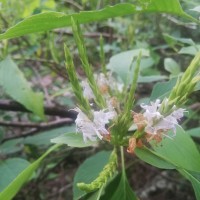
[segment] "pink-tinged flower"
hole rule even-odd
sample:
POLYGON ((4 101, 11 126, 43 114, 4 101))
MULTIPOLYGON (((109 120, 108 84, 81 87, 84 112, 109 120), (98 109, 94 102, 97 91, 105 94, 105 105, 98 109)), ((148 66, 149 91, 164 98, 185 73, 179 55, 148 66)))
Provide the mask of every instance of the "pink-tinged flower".
MULTIPOLYGON (((179 125, 178 122, 184 115, 185 109, 179 108, 180 109, 176 109, 176 106, 173 107, 173 111, 168 115, 166 116, 162 115, 159 111, 161 104, 159 99, 158 98, 155 102, 151 102, 151 105, 141 105, 141 106, 145 111, 143 114, 146 126, 145 127, 145 132, 149 134, 156 135, 158 132, 160 135, 161 131, 163 133, 169 130, 173 130, 174 134, 176 133, 176 126, 179 125)), ((166 98, 165 102, 169 101, 166 98)))
POLYGON ((87 140, 96 141, 97 139, 98 138, 102 140, 104 135, 108 135, 109 133, 105 127, 109 122, 111 120, 116 116, 115 112, 105 112, 101 110, 99 111, 94 111, 93 114, 93 121, 88 118, 79 108, 76 108, 75 111, 79 112, 75 121, 77 127, 77 131, 80 132, 82 132, 84 141, 86 142, 87 140))

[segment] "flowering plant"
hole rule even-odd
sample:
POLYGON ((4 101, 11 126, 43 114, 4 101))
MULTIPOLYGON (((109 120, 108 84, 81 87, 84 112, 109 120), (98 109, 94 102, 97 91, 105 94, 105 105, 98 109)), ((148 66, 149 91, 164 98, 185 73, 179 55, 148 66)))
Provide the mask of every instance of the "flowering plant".
MULTIPOLYGON (((124 156, 124 147, 133 157, 136 155, 141 159, 148 163, 160 168, 171 169, 176 169, 193 183, 191 178, 188 174, 188 170, 199 171, 200 163, 191 167, 180 160, 176 160, 179 153, 179 151, 173 152, 173 154, 169 154, 169 151, 165 151, 165 148, 173 148, 174 143, 181 138, 187 140, 191 144, 194 154, 199 154, 189 136, 184 133, 180 123, 184 115, 187 111, 184 107, 189 95, 193 92, 199 79, 200 53, 197 54, 183 75, 178 78, 175 86, 171 89, 170 93, 161 99, 158 98, 146 104, 140 104, 140 112, 134 112, 135 93, 139 76, 141 60, 143 56, 141 51, 139 52, 133 72, 133 78, 131 84, 124 84, 118 82, 112 71, 107 71, 104 64, 100 74, 95 76, 87 57, 83 39, 79 24, 72 19, 72 26, 75 39, 81 59, 84 73, 85 71, 86 79, 81 84, 76 73, 72 57, 67 46, 65 46, 66 64, 69 78, 75 95, 77 99, 78 104, 74 111, 78 113, 75 121, 77 133, 73 136, 81 136, 84 143, 90 145, 95 144, 99 141, 103 141, 109 143, 113 146, 113 150, 107 163, 99 174, 96 179, 90 181, 90 183, 84 183, 83 180, 78 180, 74 186, 77 189, 82 191, 81 195, 90 194, 101 196, 103 191, 109 186, 111 180, 115 178, 118 173, 118 168, 117 149, 121 148, 121 163, 122 171, 121 180, 118 184, 119 190, 117 193, 121 193, 120 187, 126 187, 125 191, 130 193, 126 199, 137 199, 136 195, 129 187, 125 171, 124 156), (133 126, 137 127, 134 129, 130 128, 133 126)), ((53 139, 52 142, 61 143, 60 140, 53 139)), ((189 153, 184 150, 184 155, 189 153)), ((184 144, 180 151, 186 146, 184 144)), ((112 199, 118 198, 114 195, 112 199)), ((197 159, 200 161, 200 157, 197 159)))
MULTIPOLYGON (((74 38, 78 47, 84 78, 79 76, 75 67, 70 49, 66 44, 64 48, 68 78, 71 84, 77 104, 68 111, 64 112, 67 116, 72 115, 70 119, 63 119, 41 123, 21 123, 21 117, 17 115, 20 122, 7 122, 7 115, 2 117, 6 120, 1 122, 2 126, 36 127, 28 132, 14 133, 4 137, 0 129, 1 154, 2 160, 0 164, 2 178, 0 178, 0 199, 9 200, 13 198, 24 184, 30 180, 39 186, 37 191, 43 191, 40 185, 44 183, 43 178, 52 179, 52 174, 48 175, 60 161, 49 164, 31 179, 32 176, 43 160, 53 151, 57 150, 62 145, 68 145, 67 151, 73 152, 74 160, 74 147, 80 148, 89 147, 93 152, 103 148, 107 151, 101 151, 83 162, 80 166, 75 175, 73 183, 73 200, 136 200, 139 195, 133 191, 129 184, 129 180, 136 174, 130 174, 129 168, 136 162, 144 166, 143 161, 158 168, 165 169, 174 169, 186 178, 192 184, 197 200, 200 200, 200 155, 196 145, 190 135, 199 137, 199 129, 185 130, 188 115, 192 115, 189 108, 191 93, 200 89, 199 80, 200 46, 191 39, 173 37, 167 34, 160 34, 163 25, 155 15, 156 26, 150 27, 149 23, 153 19, 147 20, 148 27, 144 27, 144 21, 140 17, 142 13, 165 13, 160 16, 180 26, 179 32, 173 28, 175 35, 181 34, 182 28, 198 29, 199 20, 184 12, 179 0, 139 0, 128 3, 121 3, 124 1, 93 1, 83 0, 81 2, 69 1, 64 2, 71 7, 64 9, 63 1, 35 1, 30 8, 21 13, 15 8, 17 4, 23 11, 23 6, 15 1, 1 1, 0 8, 5 11, 0 17, 3 21, 1 30, 8 29, 0 35, 0 52, 2 61, 0 63, 0 85, 3 92, 21 105, 9 103, 10 110, 20 110, 32 112, 44 120, 46 115, 52 113, 52 109, 43 105, 45 99, 51 106, 51 101, 45 86, 46 78, 41 80, 41 84, 44 94, 33 91, 21 70, 17 66, 8 56, 9 52, 16 59, 22 59, 24 63, 35 60, 39 63, 44 63, 55 68, 56 73, 65 77, 60 71, 60 55, 54 45, 61 44, 58 39, 54 40, 50 33, 48 38, 49 48, 43 48, 46 42, 38 43, 34 37, 27 37, 11 42, 6 40, 28 34, 56 29, 55 33, 59 33, 59 38, 63 33, 72 34, 57 28, 72 26, 74 38), (135 48, 111 57, 107 66, 105 60, 103 39, 100 40, 100 53, 101 69, 96 69, 97 76, 88 60, 86 49, 78 22, 83 24, 95 22, 95 29, 100 33, 96 21, 135 14, 133 26, 133 17, 127 17, 124 25, 120 25, 120 36, 104 33, 104 37, 109 37, 116 44, 120 41, 120 47, 135 48), (32 144, 40 146, 42 133, 38 134, 37 142, 32 134, 38 132, 42 129, 62 125, 66 122, 70 124, 75 122, 76 126, 67 127, 68 132, 52 139, 51 143, 57 143, 51 147, 35 161, 31 163, 23 162, 23 159, 9 158, 12 151, 16 148, 15 152, 22 148, 24 149, 22 156, 31 160, 37 151, 32 144), (180 67, 172 58, 164 58, 164 67, 170 74, 168 82, 158 82, 167 80, 168 76, 154 74, 155 70, 146 67, 156 66, 156 57, 162 57, 154 52, 155 48, 149 48, 145 38, 150 36, 159 44, 156 48, 165 56, 169 55, 168 46, 175 50, 174 58, 177 54, 177 46, 181 47, 179 53, 184 53, 196 56, 182 75, 180 67), (157 82, 151 85, 153 89, 150 97, 138 99, 141 83, 157 82), (12 10, 12 5, 19 15, 15 25, 9 28, 11 18, 17 13, 7 19, 12 10), (189 20, 194 23, 184 23, 168 15, 169 14, 189 20), (14 44, 23 41, 22 48, 13 48, 14 44), (160 45, 160 36, 166 40, 167 45, 160 45), (57 11, 48 12, 52 5, 57 11), (25 149, 27 144, 33 154, 29 156, 29 149, 25 149), (74 9, 80 9, 80 13, 74 13, 74 9), (146 49, 134 49, 138 46, 142 46, 146 49), (33 59, 27 57, 25 62, 25 57, 34 55, 33 59), (23 19, 28 13, 32 16, 23 19), (122 32, 126 32, 126 37, 122 36, 122 32), (158 33, 150 34, 157 29, 158 33), (11 170, 14 164, 16 170, 11 170), (28 46, 28 51, 23 50, 28 46), (149 75, 143 76, 146 72, 149 75), (192 45, 186 47, 182 45, 192 45), (127 174, 132 176, 127 178, 127 174), (152 30, 145 33, 146 30, 152 30)), ((200 12, 198 3, 184 1, 184 7, 197 6, 189 11, 200 12)), ((44 199, 50 197, 46 192, 38 193, 36 197, 44 199)), ((119 25, 118 21, 109 21, 109 29, 119 25)), ((60 188, 57 194, 71 186, 71 183, 63 188, 60 188)), ((4 111, 8 104, 3 101, 1 106, 4 111)), ((26 191, 27 198, 35 198, 26 191)), ((56 152, 57 157, 61 157, 61 152, 56 152)), ((35 70, 38 80, 40 80, 39 74, 35 70)), ((48 132, 48 137, 53 137, 50 132, 48 132)), ((50 139, 45 138, 45 144, 50 139)), ((42 38, 47 37, 45 32, 42 38)), ((36 65, 38 69, 43 66, 36 65)), ((169 31, 168 27, 163 31, 169 31)), ((29 119, 32 121, 39 119, 29 119)), ((96 36, 88 34, 87 36, 96 36)), ((54 114, 57 116, 57 110, 54 114)))

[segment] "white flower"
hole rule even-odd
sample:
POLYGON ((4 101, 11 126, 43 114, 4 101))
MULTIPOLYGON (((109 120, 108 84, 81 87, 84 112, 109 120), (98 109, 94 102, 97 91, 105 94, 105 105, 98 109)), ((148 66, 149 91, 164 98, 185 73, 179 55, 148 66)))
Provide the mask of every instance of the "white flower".
POLYGON ((95 98, 94 94, 88 82, 86 81, 82 81, 81 86, 82 84, 83 90, 83 96, 88 99, 88 100, 93 99, 95 98))
POLYGON ((85 142, 88 140, 95 141, 96 139, 96 135, 97 137, 96 131, 92 122, 79 108, 77 108, 74 110, 78 112, 78 113, 77 117, 75 121, 77 128, 77 132, 82 132, 83 134, 83 138, 85 142))
POLYGON ((108 135, 109 133, 107 129, 105 127, 107 123, 108 125, 109 121, 109 120, 113 119, 115 116, 114 112, 104 112, 100 110, 101 111, 95 111, 94 113, 94 117, 93 122, 96 129, 100 134, 101 137, 98 138, 102 139, 102 135, 108 135))
MULTIPOLYGON (((164 116, 158 111, 161 105, 159 98, 158 100, 157 98, 156 102, 151 102, 151 105, 143 105, 142 103, 141 107, 146 110, 145 111, 143 114, 146 124, 145 128, 145 132, 155 135, 160 131, 164 132, 168 130, 173 130, 174 133, 176 133, 176 127, 178 124, 178 120, 182 118, 184 115, 185 109, 180 108, 178 109, 177 110, 175 105, 173 108, 174 111, 169 114, 170 115, 164 116)), ((164 103, 168 103, 168 99, 166 99, 164 103)))
POLYGON ((86 142, 87 140, 96 141, 98 136, 99 140, 103 138, 103 135, 105 135, 109 134, 105 126, 109 123, 109 120, 112 120, 116 115, 116 113, 112 111, 108 112, 105 112, 101 110, 99 111, 94 111, 93 114, 93 121, 92 121, 78 108, 77 108, 74 110, 78 112, 77 118, 75 121, 77 127, 77 131, 82 132, 84 141, 86 142))
POLYGON ((141 104, 141 107, 146 110, 143 115, 145 117, 147 124, 147 129, 148 129, 154 125, 155 121, 157 121, 161 119, 162 117, 163 119, 163 117, 158 110, 161 104, 160 105, 160 101, 158 98, 155 103, 153 102, 151 102, 151 105, 147 105, 141 104))

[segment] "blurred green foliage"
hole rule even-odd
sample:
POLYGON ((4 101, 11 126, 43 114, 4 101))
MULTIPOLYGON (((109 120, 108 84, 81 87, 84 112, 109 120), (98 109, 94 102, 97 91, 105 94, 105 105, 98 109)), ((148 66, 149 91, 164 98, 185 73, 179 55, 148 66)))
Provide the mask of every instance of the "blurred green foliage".
MULTIPOLYGON (((100 57, 100 49, 99 39, 101 35, 104 39, 103 49, 105 53, 105 62, 108 68, 112 70, 124 80, 131 61, 129 56, 140 49, 147 51, 148 57, 143 59, 141 69, 137 94, 137 101, 147 101, 168 95, 175 83, 178 75, 184 72, 192 58, 200 49, 200 26, 194 23, 180 17, 166 14, 144 13, 138 13, 122 17, 110 18, 104 21, 81 25, 82 30, 89 60, 94 70, 98 72, 101 68, 100 57)), ((3 60, 8 56, 12 58, 14 65, 18 66, 19 73, 23 74, 23 82, 26 87, 30 84, 31 92, 44 94, 44 104, 59 106, 61 105, 68 110, 74 108, 76 104, 70 86, 65 68, 63 44, 67 43, 74 58, 74 62, 80 78, 84 78, 83 72, 81 68, 77 47, 74 41, 71 27, 66 27, 28 35, 8 40, 0 40, 0 59, 3 60)), ((3 33, 10 28, 27 17, 46 12, 51 11, 61 12, 65 14, 71 14, 83 11, 96 11, 110 5, 115 5, 119 3, 132 3, 138 5, 138 0, 126 1, 120 0, 114 0, 110 1, 106 0, 99 1, 87 0, 70 1, 64 0, 26 0, 22 1, 12 0, 0 0, 0 31, 3 33)), ((63 133, 72 133, 76 131, 74 126, 67 126, 54 128, 50 130, 40 130, 34 135, 23 137, 23 133, 25 133, 31 129, 30 127, 15 128, 1 125, 0 134, 0 156, 3 160, 0 164, 0 171, 4 166, 13 165, 13 156, 17 159, 24 158, 23 162, 16 161, 25 165, 16 167, 21 171, 27 163, 24 160, 31 161, 35 160, 43 151, 49 147, 51 139, 59 136, 63 133), (22 136, 18 138, 9 139, 11 136, 22 136), (6 137, 9 141, 3 141, 6 137)), ((28 200, 37 199, 47 199, 46 189, 42 184, 54 177, 54 180, 71 170, 72 167, 77 168, 84 158, 80 156, 87 157, 95 152, 98 148, 101 149, 101 144, 100 147, 88 149, 82 152, 68 147, 61 152, 54 152, 54 155, 48 160, 50 164, 42 165, 37 172, 32 178, 31 184, 40 183, 41 189, 37 188, 38 192, 31 192, 31 187, 28 187, 21 191, 15 199, 22 199, 28 190, 31 195, 24 197, 28 200), (68 159, 72 164, 67 165, 68 159), (44 177, 42 180, 38 177, 44 177)), ((45 122, 41 117, 43 113, 35 111, 35 114, 29 113, 6 111, 0 110, 0 121, 4 121, 10 123, 14 121, 37 123, 45 122)), ((192 109, 187 117, 187 123, 184 125, 186 129, 190 128, 189 133, 199 142, 198 128, 200 123, 199 118, 199 106, 196 110, 192 109)), ((8 81, 14 91, 14 97, 0 85, 0 99, 14 99, 21 103, 16 97, 19 93, 19 86, 16 85, 16 73, 14 73, 12 78, 8 81)), ((185 12, 197 19, 200 14, 192 9, 200 4, 198 0, 181 0, 180 2, 185 12)), ((198 104, 199 98, 199 87, 189 100, 188 105, 194 105, 198 104)), ((182 171, 195 186, 197 180, 186 171, 182 171)), ((66 175, 63 185, 63 187, 73 181, 66 175)), ((56 120, 56 116, 47 116, 46 120, 51 121, 56 120)), ((39 107, 41 103, 37 103, 35 97, 30 97, 39 107)), ((9 183, 11 180, 9 175, 4 183, 9 183)), ((12 179, 19 173, 13 173, 12 179)), ((60 196, 67 196, 64 192, 60 196)), ((6 69, 3 73, 8 75, 6 69)), ((69 195, 68 199, 73 198, 69 195)), ((126 180, 122 183, 126 184, 126 180)))

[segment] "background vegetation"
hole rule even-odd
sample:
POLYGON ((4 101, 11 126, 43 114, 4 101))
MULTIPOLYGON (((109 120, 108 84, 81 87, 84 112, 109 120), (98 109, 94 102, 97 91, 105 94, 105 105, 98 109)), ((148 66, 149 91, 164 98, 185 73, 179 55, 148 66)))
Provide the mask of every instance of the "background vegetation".
MULTIPOLYGON (((77 114, 72 110, 76 105, 65 67, 64 43, 68 44, 73 55, 76 68, 81 80, 84 76, 76 45, 74 41, 71 26, 58 25, 47 30, 42 30, 36 33, 28 34, 26 27, 16 30, 0 35, 0 120, 0 192, 22 171, 46 151, 51 144, 50 140, 64 133, 76 132, 74 122, 77 114)), ((110 69, 114 69, 117 74, 127 75, 131 55, 139 49, 143 49, 149 56, 143 61, 136 96, 138 108, 140 103, 155 99, 160 91, 162 95, 162 88, 166 88, 171 84, 175 84, 175 80, 187 67, 196 53, 200 50, 200 26, 192 20, 180 13, 178 15, 166 13, 136 13, 127 15, 124 10, 122 16, 106 18, 102 21, 97 20, 81 25, 90 62, 97 73, 103 63, 110 69), (104 39, 103 47, 105 54, 105 61, 101 56, 100 36, 104 39)), ((15 200, 56 199, 73 199, 73 182, 74 176, 79 166, 87 158, 102 150, 111 150, 109 144, 101 143, 96 146, 83 149, 75 148, 64 145, 45 158, 38 169, 27 183, 14 198, 15 200)), ((168 199, 195 200, 194 192, 189 182, 183 178, 174 170, 168 171, 154 168, 132 155, 126 155, 128 177, 131 185, 142 200, 168 199)), ((77 1, 69 0, 26 0, 22 1, 12 0, 0 0, 1 33, 32 15, 54 11, 61 12, 67 15, 84 11, 93 11, 105 8, 109 5, 117 5, 121 3, 129 3, 137 5, 139 1, 107 0, 98 1, 88 0, 77 1)), ((199 119, 200 105, 199 101, 200 95, 198 90, 191 95, 186 107, 189 113, 181 125, 191 134, 199 149, 199 119)), ((183 10, 195 19, 199 17, 199 11, 190 10, 199 5, 198 0, 180 0, 183 10)), ((30 20, 29 28, 35 29, 50 26, 44 21, 38 24, 30 20)), ((98 158, 100 167, 106 165, 99 154, 98 158)))

